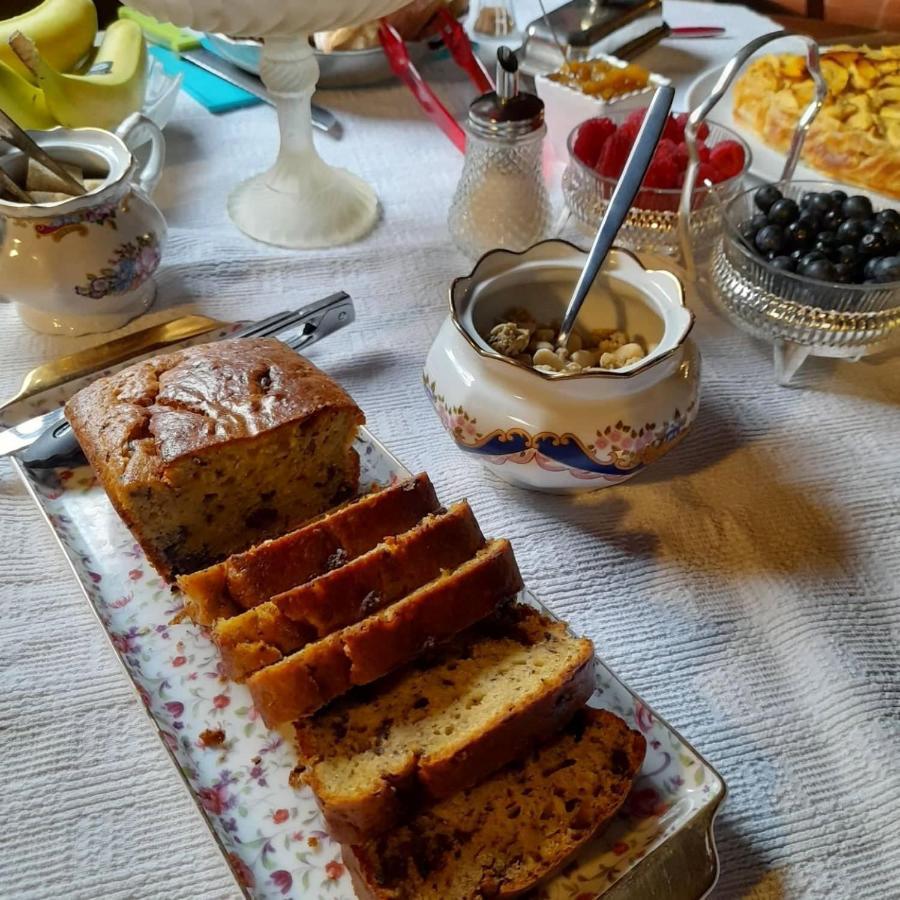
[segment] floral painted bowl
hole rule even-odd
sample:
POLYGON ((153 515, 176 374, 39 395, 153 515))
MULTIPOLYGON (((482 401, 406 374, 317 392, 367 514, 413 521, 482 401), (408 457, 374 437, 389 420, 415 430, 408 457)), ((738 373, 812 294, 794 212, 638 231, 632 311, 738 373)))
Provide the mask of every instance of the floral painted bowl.
POLYGON ((626 481, 672 449, 684 436, 696 416, 699 394, 700 356, 689 336, 694 316, 685 306, 683 286, 672 272, 648 270, 627 250, 612 250, 583 307, 578 324, 586 330, 613 328, 642 339, 650 350, 644 358, 618 370, 549 375, 494 351, 483 336, 514 307, 524 308, 539 322, 560 319, 587 254, 566 241, 550 240, 535 245, 520 254, 498 249, 483 256, 469 276, 455 280, 450 291, 450 312, 428 354, 424 370, 424 383, 443 425, 460 449, 471 454, 506 481, 530 489, 561 493, 589 491, 626 481))

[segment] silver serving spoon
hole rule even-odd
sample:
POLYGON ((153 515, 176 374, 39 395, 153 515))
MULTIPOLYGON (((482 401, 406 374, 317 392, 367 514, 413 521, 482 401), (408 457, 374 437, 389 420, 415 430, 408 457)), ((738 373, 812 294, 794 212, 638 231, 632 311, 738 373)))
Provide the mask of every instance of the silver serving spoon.
POLYGON ((558 337, 558 346, 566 347, 580 310, 636 197, 663 131, 676 92, 672 86, 661 86, 656 91, 602 220, 588 256, 567 308, 558 337))

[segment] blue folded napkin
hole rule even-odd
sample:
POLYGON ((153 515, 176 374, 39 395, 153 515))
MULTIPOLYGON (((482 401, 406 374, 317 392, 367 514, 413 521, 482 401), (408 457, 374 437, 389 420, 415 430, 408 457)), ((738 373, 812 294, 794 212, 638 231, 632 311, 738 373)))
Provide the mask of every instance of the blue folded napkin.
POLYGON ((202 69, 164 47, 154 45, 149 47, 149 52, 161 62, 165 71, 169 74, 183 73, 182 87, 188 95, 213 113, 221 113, 261 103, 259 98, 211 73, 202 69))

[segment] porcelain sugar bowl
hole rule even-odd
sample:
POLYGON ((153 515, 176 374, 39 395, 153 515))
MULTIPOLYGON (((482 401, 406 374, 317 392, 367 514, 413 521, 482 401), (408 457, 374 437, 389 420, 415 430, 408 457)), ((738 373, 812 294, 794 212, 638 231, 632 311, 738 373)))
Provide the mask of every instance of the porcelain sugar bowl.
MULTIPOLYGON (((75 165, 96 183, 85 195, 36 204, 0 200, 0 295, 16 303, 22 321, 38 332, 74 335, 115 330, 148 308, 156 295, 153 275, 158 266, 166 231, 165 219, 149 197, 161 174, 164 156, 164 138, 157 126, 137 113, 125 121, 116 133, 91 128, 71 129, 58 128, 44 132, 31 132, 31 136, 58 162, 75 165), (145 162, 137 162, 131 149, 150 143, 145 162)), ((13 178, 22 182, 26 161, 19 150, 0 154, 0 162, 13 178)))
POLYGON ((525 488, 562 493, 589 491, 627 481, 670 450, 683 438, 696 416, 699 397, 700 356, 689 336, 694 316, 685 304, 683 286, 672 272, 646 269, 633 253, 614 248, 581 311, 576 330, 582 335, 623 334, 642 351, 629 361, 603 359, 599 365, 619 365, 615 368, 588 367, 580 371, 555 371, 548 367, 535 368, 526 353, 500 353, 489 342, 492 329, 512 316, 558 325, 587 254, 565 241, 553 240, 537 244, 520 254, 498 249, 483 256, 470 275, 456 280, 451 289, 450 312, 427 356, 424 383, 443 425, 461 450, 473 455, 504 480, 525 488))

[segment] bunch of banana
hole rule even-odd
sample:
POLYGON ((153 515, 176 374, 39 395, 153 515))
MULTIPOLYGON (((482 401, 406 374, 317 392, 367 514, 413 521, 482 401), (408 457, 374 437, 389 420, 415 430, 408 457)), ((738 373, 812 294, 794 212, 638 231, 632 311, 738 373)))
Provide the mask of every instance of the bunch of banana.
POLYGON ((60 72, 49 63, 25 35, 16 32, 10 39, 10 46, 32 73, 43 90, 49 112, 61 124, 68 127, 95 127, 113 129, 128 115, 141 107, 145 92, 147 69, 147 53, 142 31, 135 22, 123 18, 111 24, 106 32, 102 43, 87 72, 80 75, 60 72))
POLYGON ((97 16, 92 0, 46 0, 28 13, 0 23, 0 105, 22 128, 47 129, 59 124, 69 127, 96 127, 113 129, 131 113, 141 108, 146 87, 147 65, 146 47, 140 27, 132 21, 122 19, 110 25, 98 50, 91 56, 97 28, 97 16))
POLYGON ((37 7, 21 15, 5 20, 0 20, 0 60, 23 78, 31 79, 30 73, 13 52, 8 41, 15 32, 21 32, 33 41, 41 55, 52 65, 62 71, 71 71, 88 56, 93 47, 98 25, 97 14, 93 0, 44 0, 37 7))

